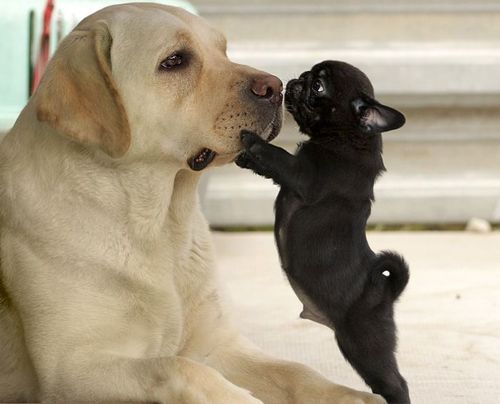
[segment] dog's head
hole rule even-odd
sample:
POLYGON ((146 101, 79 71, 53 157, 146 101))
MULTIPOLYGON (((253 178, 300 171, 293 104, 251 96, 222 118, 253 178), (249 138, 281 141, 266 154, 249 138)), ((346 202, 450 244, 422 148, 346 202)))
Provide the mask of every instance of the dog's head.
POLYGON ((226 41, 223 35, 208 25, 203 19, 178 8, 151 4, 137 3, 108 7, 86 18, 64 39, 50 63, 39 87, 33 98, 36 104, 38 120, 47 122, 60 133, 91 148, 102 150, 113 158, 134 159, 167 159, 199 171, 210 164, 220 164, 232 161, 241 149, 239 134, 241 129, 248 129, 258 133, 267 140, 276 136, 282 125, 282 83, 277 77, 230 61, 226 55, 226 41))
POLYGON ((345 133, 354 133, 373 134, 400 128, 405 122, 405 118, 399 111, 381 104, 374 99, 373 87, 365 74, 355 67, 346 63, 337 61, 325 61, 316 65, 309 71, 302 73, 300 77, 289 82, 286 89, 285 104, 287 109, 292 113, 302 132, 312 137, 333 135, 338 132, 345 133))

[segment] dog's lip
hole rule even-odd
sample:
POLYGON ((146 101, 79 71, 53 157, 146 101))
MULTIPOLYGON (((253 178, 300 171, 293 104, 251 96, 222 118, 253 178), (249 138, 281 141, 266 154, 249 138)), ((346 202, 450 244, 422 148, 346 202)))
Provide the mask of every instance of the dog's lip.
MULTIPOLYGON (((266 127, 259 136, 267 142, 271 141, 278 136, 281 124, 280 126, 277 119, 278 117, 278 111, 276 111, 272 119, 266 127), (265 133, 269 132, 269 134, 265 133)), ((228 156, 234 154, 234 157, 233 161, 246 149, 242 148, 241 149, 233 153, 227 153, 224 155, 219 156, 228 156)))
POLYGON ((207 167, 214 159, 217 155, 216 152, 208 148, 203 148, 200 152, 188 159, 187 163, 192 170, 196 171, 200 171, 207 167))
MULTIPOLYGON (((223 158, 233 156, 235 158, 244 150, 242 149, 233 152, 219 153, 209 148, 203 148, 198 153, 187 160, 187 163, 190 168, 195 171, 200 171, 204 169, 217 157, 223 158)), ((264 130, 262 131, 260 136, 269 142, 276 138, 279 133, 280 125, 278 121, 279 109, 277 108, 272 118, 264 130)))
POLYGON ((279 132, 280 126, 277 119, 278 117, 278 108, 274 113, 274 114, 271 120, 266 127, 262 132, 261 137, 262 137, 268 142, 272 141, 272 140, 278 136, 279 132))
POLYGON ((270 134, 267 139, 267 142, 269 142, 276 138, 278 135, 280 131, 281 127, 276 121, 274 121, 272 126, 270 134))

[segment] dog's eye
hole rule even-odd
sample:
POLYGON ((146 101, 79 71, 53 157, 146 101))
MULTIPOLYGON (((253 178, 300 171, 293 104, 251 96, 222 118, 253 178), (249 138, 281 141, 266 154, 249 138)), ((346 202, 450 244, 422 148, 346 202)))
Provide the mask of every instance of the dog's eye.
POLYGON ((312 83, 312 87, 311 87, 316 93, 320 93, 324 91, 324 88, 322 82, 320 80, 316 80, 312 83))
POLYGON ((184 59, 183 55, 179 53, 175 53, 169 56, 160 63, 160 70, 170 70, 177 67, 183 63, 184 59))

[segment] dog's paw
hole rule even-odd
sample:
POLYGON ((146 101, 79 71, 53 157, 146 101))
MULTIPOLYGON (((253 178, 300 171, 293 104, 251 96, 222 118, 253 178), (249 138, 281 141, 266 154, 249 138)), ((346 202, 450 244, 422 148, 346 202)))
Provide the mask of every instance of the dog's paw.
POLYGON ((222 404, 265 404, 254 396, 247 390, 235 385, 231 385, 227 384, 224 389, 216 389, 212 390, 210 394, 205 397, 205 403, 222 404))
POLYGON ((387 404, 387 402, 382 396, 375 394, 356 391, 356 392, 352 394, 348 394, 344 396, 340 399, 339 403, 344 404, 387 404))

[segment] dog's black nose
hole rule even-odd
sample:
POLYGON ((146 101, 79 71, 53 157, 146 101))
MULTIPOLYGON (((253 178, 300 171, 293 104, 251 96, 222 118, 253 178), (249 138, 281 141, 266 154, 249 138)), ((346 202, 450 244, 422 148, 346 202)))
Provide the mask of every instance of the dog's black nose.
POLYGON ((283 96, 282 95, 283 85, 281 81, 278 77, 271 75, 262 75, 254 78, 251 84, 251 89, 252 93, 261 98, 268 99, 271 103, 280 104, 282 101, 283 96))

